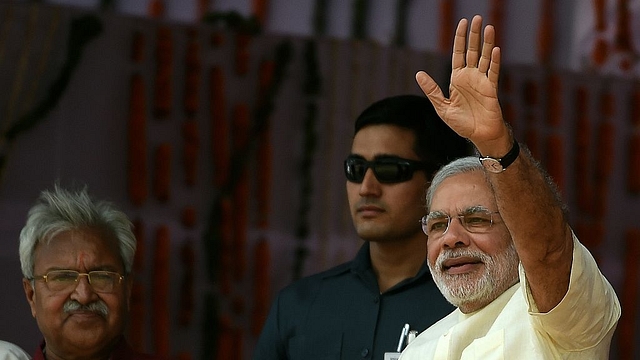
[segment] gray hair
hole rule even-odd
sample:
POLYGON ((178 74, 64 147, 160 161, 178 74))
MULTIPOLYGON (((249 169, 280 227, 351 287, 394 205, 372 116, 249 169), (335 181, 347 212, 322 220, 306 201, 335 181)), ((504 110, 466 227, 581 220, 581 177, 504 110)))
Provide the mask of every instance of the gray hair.
POLYGON ((125 274, 131 274, 136 247, 136 240, 132 230, 132 223, 125 214, 117 209, 110 203, 103 201, 95 201, 88 195, 86 187, 75 192, 63 189, 56 185, 53 191, 46 190, 41 193, 37 203, 29 210, 26 223, 20 233, 19 254, 23 276, 28 279, 33 279, 35 249, 39 243, 47 243, 58 234, 65 231, 90 228, 99 229, 114 237, 119 243, 120 255, 124 266, 125 274))
POLYGON ((479 157, 475 156, 469 156, 467 157, 459 158, 445 165, 436 172, 426 193, 426 207, 428 212, 431 206, 432 200, 435 192, 444 180, 452 176, 464 173, 469 173, 475 171, 482 171, 483 167, 479 160, 479 157))

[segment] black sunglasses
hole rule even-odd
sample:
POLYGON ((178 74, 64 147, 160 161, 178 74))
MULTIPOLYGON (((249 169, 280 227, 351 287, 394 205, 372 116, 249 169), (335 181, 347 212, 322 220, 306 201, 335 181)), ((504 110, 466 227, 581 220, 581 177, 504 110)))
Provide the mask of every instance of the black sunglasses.
POLYGON ((377 180, 381 183, 398 183, 410 180, 415 170, 426 170, 429 167, 424 162, 396 157, 387 157, 368 161, 362 158, 354 156, 350 156, 344 162, 344 169, 347 180, 356 183, 362 183, 366 173, 367 169, 371 168, 377 180))

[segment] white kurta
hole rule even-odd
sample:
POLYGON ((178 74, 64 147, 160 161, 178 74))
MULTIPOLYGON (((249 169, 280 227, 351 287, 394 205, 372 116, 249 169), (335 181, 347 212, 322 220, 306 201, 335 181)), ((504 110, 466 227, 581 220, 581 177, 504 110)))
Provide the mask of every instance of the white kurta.
POLYGON ((513 286, 487 306, 471 314, 464 314, 458 309, 423 332, 406 348, 399 360, 430 359, 444 360, 499 359, 608 359, 610 343, 621 312, 620 304, 613 288, 599 270, 595 261, 589 252, 574 236, 574 248, 569 289, 562 301, 548 313, 539 313, 529 292, 526 280, 523 268, 519 268, 520 283, 513 286))

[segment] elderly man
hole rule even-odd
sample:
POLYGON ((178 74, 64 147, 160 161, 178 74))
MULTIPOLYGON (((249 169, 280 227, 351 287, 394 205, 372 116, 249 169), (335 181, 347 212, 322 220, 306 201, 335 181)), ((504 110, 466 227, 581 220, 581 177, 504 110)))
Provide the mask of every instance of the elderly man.
POLYGON ((27 300, 44 339, 34 355, 34 359, 152 359, 152 357, 135 353, 125 342, 123 335, 128 315, 132 280, 131 271, 136 245, 130 222, 126 215, 107 203, 93 201, 85 190, 70 192, 56 186, 54 190, 42 192, 39 201, 29 212, 27 222, 21 232, 19 249, 21 265, 24 278, 23 285, 27 300))
POLYGON ((457 160, 444 167, 435 175, 427 195, 428 214, 422 219, 423 229, 428 237, 428 266, 440 290, 458 309, 420 334, 406 349, 400 359, 607 359, 612 336, 621 312, 618 300, 612 287, 599 270, 593 258, 575 236, 567 223, 566 212, 555 187, 526 150, 522 150, 503 120, 497 97, 497 86, 500 63, 500 48, 494 47, 495 31, 488 25, 484 31, 484 44, 481 44, 482 18, 475 16, 467 39, 467 19, 461 20, 456 31, 453 50, 450 98, 446 99, 437 84, 424 72, 417 73, 417 81, 442 118, 454 131, 473 142, 481 156, 457 160))

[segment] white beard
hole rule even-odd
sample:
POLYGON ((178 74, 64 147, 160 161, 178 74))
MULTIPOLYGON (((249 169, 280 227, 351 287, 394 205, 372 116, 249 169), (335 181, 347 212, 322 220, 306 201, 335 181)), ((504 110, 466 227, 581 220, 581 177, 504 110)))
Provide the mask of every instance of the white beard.
POLYGON ((487 304, 496 298, 511 286, 517 282, 519 258, 512 242, 506 250, 493 256, 486 255, 483 251, 458 248, 442 250, 437 259, 435 265, 428 262, 429 269, 437 286, 445 298, 456 307, 463 307, 467 304, 487 304), (443 261, 463 256, 477 259, 484 264, 484 271, 479 275, 477 272, 451 275, 443 271, 443 261))

